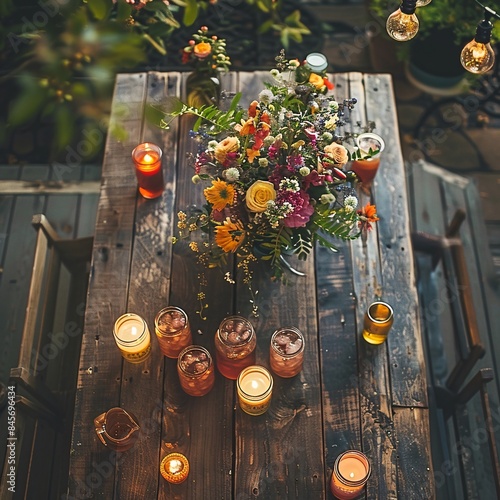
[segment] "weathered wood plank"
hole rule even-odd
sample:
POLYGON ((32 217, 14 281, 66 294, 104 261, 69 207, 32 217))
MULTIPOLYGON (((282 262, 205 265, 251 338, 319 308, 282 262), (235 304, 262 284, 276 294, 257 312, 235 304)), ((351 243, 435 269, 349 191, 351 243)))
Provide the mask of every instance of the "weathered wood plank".
POLYGON ((430 433, 428 413, 427 409, 415 407, 394 407, 393 419, 397 432, 397 476, 398 498, 405 499, 409 498, 423 500, 435 499, 433 468, 430 461, 431 449, 428 437, 430 433))
MULTIPOLYGON (((312 254, 305 263, 290 258, 291 265, 305 273, 305 278, 289 274, 289 284, 271 282, 269 269, 265 262, 259 262, 255 267, 253 289, 258 290, 259 318, 250 317, 257 333, 257 364, 269 367, 269 348, 271 334, 280 326, 296 326, 305 335, 305 351, 303 368, 300 374, 290 379, 274 376, 273 396, 270 409, 261 417, 252 417, 243 412, 237 404, 235 430, 237 438, 234 473, 235 479, 235 499, 251 498, 274 499, 289 498, 316 499, 325 497, 325 475, 324 454, 317 451, 324 449, 323 433, 319 431, 322 425, 321 395, 318 344, 318 325, 315 307, 316 295, 314 258, 312 254)), ((268 72, 240 73, 240 89, 243 93, 245 105, 255 99, 264 87, 262 80, 271 78, 268 72)), ((251 311, 247 286, 239 279, 236 295, 237 311, 248 317, 251 311)))
POLYGON ((385 286, 384 295, 388 302, 394 304, 396 314, 392 334, 388 340, 389 350, 394 354, 398 353, 398 364, 390 364, 393 404, 403 406, 427 406, 426 383, 423 352, 421 341, 413 258, 411 250, 410 230, 406 176, 400 145, 395 103, 390 75, 366 75, 365 80, 367 107, 370 112, 370 118, 388 128, 384 136, 386 143, 386 149, 383 154, 380 168, 374 183, 374 195, 378 210, 382 217, 379 226, 380 251, 381 265, 384 282, 392 286, 385 286))
MULTIPOLYGON (((257 364, 269 367, 269 355, 270 335, 280 326, 295 326, 304 333, 305 341, 304 365, 301 373, 289 380, 274 376, 273 396, 270 409, 262 417, 252 417, 243 412, 237 404, 236 417, 236 431, 237 441, 235 461, 235 497, 239 499, 254 497, 265 499, 297 498, 306 499, 325 498, 325 470, 323 455, 317 452, 324 448, 323 433, 319 431, 322 425, 321 394, 317 337, 318 333, 317 319, 313 305, 316 299, 314 265, 314 259, 311 255, 305 264, 291 260, 292 266, 305 273, 306 277, 290 276, 290 284, 270 282, 269 270, 265 264, 256 266, 253 284, 254 289, 259 291, 259 315, 257 319, 250 318, 257 332, 257 364)), ((250 308, 246 287, 239 282, 237 294, 237 308, 248 315, 250 308)))
MULTIPOLYGON (((410 224, 405 170, 401 152, 395 102, 390 75, 365 75, 366 104, 370 120, 386 125, 390 124, 384 137, 386 148, 383 154, 381 165, 374 184, 373 193, 381 219, 378 224, 380 259, 385 299, 395 307, 395 321, 387 342, 391 362, 389 366, 392 404, 396 406, 419 407, 428 408, 425 366, 413 258, 410 236, 410 224)), ((422 483, 422 498, 431 498, 434 493, 434 485, 432 467, 426 446, 429 434, 428 412, 423 411, 422 416, 425 421, 423 426, 415 429, 415 443, 421 443, 420 452, 416 454, 421 460, 405 462, 401 437, 407 432, 405 426, 400 420, 395 435, 399 458, 398 469, 406 470, 411 468, 422 483)), ((406 489, 398 482, 398 494, 404 497, 408 493, 413 491, 412 487, 406 489)), ((411 428, 411 421, 405 424, 411 428)))
POLYGON ((112 134, 108 135, 103 168, 103 182, 97 218, 89 296, 86 313, 75 408, 76 415, 71 452, 71 476, 69 482, 69 495, 74 497, 91 495, 108 500, 113 497, 115 479, 114 468, 120 457, 99 442, 93 429, 93 420, 98 414, 118 405, 121 381, 122 359, 118 350, 111 347, 114 343, 112 335, 114 320, 126 311, 131 257, 137 187, 130 155, 140 136, 146 89, 146 74, 117 75, 112 113, 115 121, 120 115, 129 135, 125 141, 118 141, 112 134))
MULTIPOLYGON (((173 201, 175 189, 175 172, 171 165, 176 153, 176 126, 167 132, 144 119, 144 128, 137 142, 151 142, 160 146, 164 152, 163 163, 165 190, 159 198, 148 200, 138 196, 136 209, 135 224, 127 311, 135 312, 145 319, 149 327, 152 344, 152 353, 148 360, 140 364, 123 363, 120 402, 120 406, 129 410, 137 417, 142 429, 141 438, 134 447, 133 453, 125 454, 117 469, 118 478, 115 499, 156 498, 158 487, 159 453, 161 434, 161 417, 163 382, 163 357, 159 349, 154 332, 154 316, 164 305, 168 296, 171 254, 170 238, 173 226, 173 201)), ((167 95, 179 95, 179 75, 173 74, 167 75, 148 73, 146 106, 153 104, 167 95)))
MULTIPOLYGON (((211 392, 200 398, 188 396, 180 388, 176 367, 176 360, 166 359, 165 364, 162 445, 160 459, 170 452, 178 451, 186 455, 191 462, 191 470, 187 481, 180 485, 172 485, 160 477, 159 499, 180 498, 231 498, 232 487, 233 413, 233 383, 216 373, 216 383, 211 392), (211 432, 206 429, 217 429, 211 432)), ((225 311, 232 312, 233 287, 223 280, 219 269, 208 271, 202 266, 196 264, 195 255, 187 246, 187 242, 180 241, 174 245, 171 272, 171 281, 176 284, 171 289, 164 306, 169 304, 181 307, 188 314, 194 343, 206 347, 215 359, 213 337, 225 311), (200 306, 197 296, 199 289, 200 273, 204 273, 208 284, 203 289, 210 307, 201 313, 208 319, 202 320, 198 313, 200 306)), ((196 153, 197 143, 188 136, 194 121, 192 117, 186 116, 179 120, 176 139, 178 143, 176 170, 175 210, 173 216, 180 210, 186 211, 192 204, 201 207, 204 202, 203 190, 200 186, 194 187, 191 179, 194 174, 192 166, 186 158, 187 153, 196 153)), ((226 79, 224 83, 226 90, 235 90, 236 80, 226 79)), ((185 82, 187 75, 183 74, 182 90, 181 95, 185 95, 185 82)), ((198 233, 194 238, 201 238, 198 233)), ((174 232, 178 229, 175 223, 174 232)))
MULTIPOLYGON (((319 318, 319 338, 321 362, 321 374, 323 397, 323 421, 325 437, 327 491, 329 491, 329 483, 334 461, 341 452, 350 449, 362 450, 361 435, 360 402, 358 372, 356 318, 351 256, 349 243, 335 242, 340 252, 332 254, 328 249, 316 246, 317 297, 319 318)), ((335 95, 338 100, 340 96, 347 97, 349 90, 349 82, 346 74, 338 74, 330 78, 335 81, 335 95)))
POLYGON ((316 267, 318 298, 320 352, 321 356, 321 377, 323 389, 323 416, 325 432, 326 464, 328 469, 327 480, 329 480, 335 458, 340 452, 350 449, 362 450, 357 352, 356 341, 355 305, 350 250, 348 244, 338 243, 339 253, 333 255, 329 250, 321 247, 316 247, 316 267))
POLYGON ((20 194, 24 195, 33 193, 38 194, 98 194, 100 189, 100 181, 82 181, 64 182, 42 181, 37 180, 33 181, 13 180, 8 181, 2 181, 0 184, 0 194, 3 193, 15 195, 20 194))
MULTIPOLYGON (((368 499, 375 495, 381 498, 396 498, 394 455, 394 444, 385 430, 392 427, 392 417, 390 383, 388 368, 389 360, 386 345, 373 346, 365 342, 361 337, 364 315, 370 303, 379 298, 385 299, 385 291, 381 269, 379 249, 378 223, 374 229, 351 243, 354 292, 356 300, 356 330, 358 346, 358 363, 360 402, 362 421, 362 448, 369 458, 372 468, 372 475, 367 485, 368 499)), ((354 131, 359 133, 355 124, 359 121, 363 127, 371 119, 367 114, 366 90, 362 73, 349 73, 349 81, 348 94, 341 97, 354 97, 359 100, 351 114, 351 125, 354 131)), ((365 205, 371 198, 359 191, 359 206, 365 205)))

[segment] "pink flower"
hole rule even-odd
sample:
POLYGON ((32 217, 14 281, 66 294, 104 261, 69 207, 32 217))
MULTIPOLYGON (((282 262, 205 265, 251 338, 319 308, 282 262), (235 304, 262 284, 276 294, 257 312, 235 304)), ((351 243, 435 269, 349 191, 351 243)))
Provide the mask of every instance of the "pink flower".
POLYGON ((304 227, 308 222, 311 216, 314 212, 314 208, 310 203, 310 197, 305 191, 301 190, 297 192, 283 191, 279 192, 276 202, 279 204, 286 202, 291 203, 293 210, 283 221, 284 226, 289 227, 304 227))

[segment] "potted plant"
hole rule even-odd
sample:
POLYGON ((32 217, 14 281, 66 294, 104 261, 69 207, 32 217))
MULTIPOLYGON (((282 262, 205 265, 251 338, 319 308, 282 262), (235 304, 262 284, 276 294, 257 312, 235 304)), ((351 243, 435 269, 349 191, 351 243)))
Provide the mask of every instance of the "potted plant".
MULTIPOLYGON (((464 45, 474 38, 477 25, 483 18, 483 8, 472 0, 434 0, 429 4, 416 10, 416 14, 420 23, 418 34, 408 43, 393 42, 398 48, 399 57, 407 61, 408 70, 412 77, 431 87, 445 88, 453 86, 462 80, 465 71, 460 62, 460 53, 464 45)), ((385 27, 385 21, 390 14, 398 8, 398 3, 394 0, 369 0, 369 10, 385 27)), ((489 0, 484 4, 496 11, 500 10, 500 0, 489 0)), ((498 40, 500 36, 500 23, 495 22, 492 40, 498 40)))

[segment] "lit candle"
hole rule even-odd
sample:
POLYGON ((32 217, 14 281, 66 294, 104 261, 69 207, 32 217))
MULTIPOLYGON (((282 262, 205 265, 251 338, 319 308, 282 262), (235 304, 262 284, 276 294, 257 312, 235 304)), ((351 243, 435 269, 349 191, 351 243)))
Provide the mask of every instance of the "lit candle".
POLYGON ((370 474, 371 469, 368 459, 363 453, 354 450, 350 450, 343 453, 336 459, 333 470, 331 481, 331 492, 340 500, 348 500, 356 498, 361 494, 370 474))
POLYGON ((163 478, 171 483, 178 484, 186 480, 189 473, 189 463, 186 457, 179 453, 172 453, 163 458, 160 467, 160 472, 163 478))
POLYGON ((162 151, 157 145, 150 143, 144 143, 137 146, 132 153, 140 193, 146 198, 155 198, 161 195, 164 189, 164 185, 162 169, 162 151))
POLYGON ((268 409, 271 399, 273 383, 273 378, 269 371, 262 366, 252 365, 242 370, 237 379, 237 390, 239 403, 242 410, 251 415, 261 415, 268 409))
POLYGON ((128 313, 119 317, 115 323, 113 333, 116 343, 121 352, 122 356, 128 361, 132 363, 139 363, 145 360, 149 357, 151 350, 150 332, 144 319, 136 314, 128 313))
POLYGON ((328 65, 328 62, 326 58, 323 54, 319 53, 310 53, 306 58, 306 63, 309 68, 314 72, 320 72, 325 71, 328 65))

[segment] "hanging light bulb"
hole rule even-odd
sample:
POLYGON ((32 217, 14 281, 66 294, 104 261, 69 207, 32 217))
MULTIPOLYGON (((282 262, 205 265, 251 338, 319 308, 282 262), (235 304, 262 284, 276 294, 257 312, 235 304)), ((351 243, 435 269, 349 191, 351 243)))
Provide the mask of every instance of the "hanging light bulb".
POLYGON ((488 71, 493 67, 495 60, 495 55, 490 43, 492 30, 493 26, 489 19, 493 16, 498 17, 495 11, 488 7, 484 7, 485 17, 478 25, 476 30, 476 34, 473 40, 464 47, 461 53, 460 60, 463 67, 468 71, 475 74, 482 74, 488 71))
POLYGON ((415 14, 417 0, 403 0, 400 8, 389 16, 386 23, 386 28, 388 33, 394 40, 402 42, 410 40, 418 33, 419 23, 417 16, 415 14))
POLYGON ((416 5, 417 9, 419 7, 423 7, 429 4, 433 0, 417 0, 416 5))

